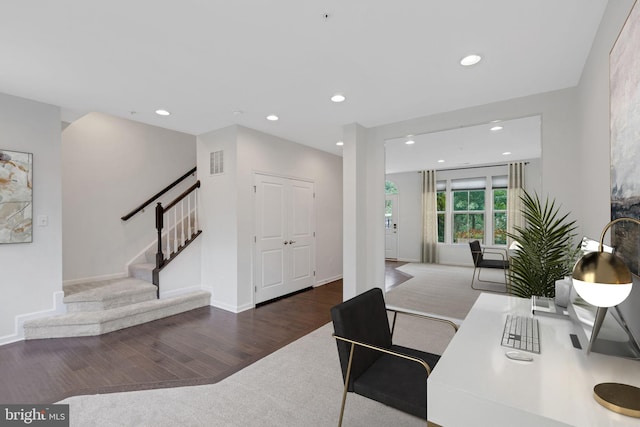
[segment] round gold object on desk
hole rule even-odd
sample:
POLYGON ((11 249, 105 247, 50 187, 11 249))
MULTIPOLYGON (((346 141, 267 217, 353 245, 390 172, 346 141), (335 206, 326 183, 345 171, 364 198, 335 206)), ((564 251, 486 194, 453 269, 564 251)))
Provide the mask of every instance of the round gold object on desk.
POLYGON ((609 410, 625 415, 633 417, 640 418, 640 388, 629 385, 616 383, 601 383, 594 386, 594 396, 596 401, 609 410))

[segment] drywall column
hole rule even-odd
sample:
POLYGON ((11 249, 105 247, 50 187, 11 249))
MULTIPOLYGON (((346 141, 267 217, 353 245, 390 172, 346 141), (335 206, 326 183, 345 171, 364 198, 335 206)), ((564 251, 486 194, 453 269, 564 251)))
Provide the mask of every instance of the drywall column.
POLYGON ((344 143, 343 154, 343 299, 348 299, 376 286, 384 289, 384 246, 379 246, 380 237, 384 243, 382 223, 384 211, 384 148, 367 142, 367 129, 357 124, 350 124, 343 127, 343 139, 344 143))
POLYGON ((211 292, 211 305, 232 312, 238 312, 238 196, 237 173, 237 126, 233 125, 222 129, 197 136, 197 157, 198 177, 201 182, 199 197, 199 220, 202 231, 201 242, 202 288, 211 292), (224 151, 224 173, 217 175, 210 175, 210 160, 211 152, 224 151))

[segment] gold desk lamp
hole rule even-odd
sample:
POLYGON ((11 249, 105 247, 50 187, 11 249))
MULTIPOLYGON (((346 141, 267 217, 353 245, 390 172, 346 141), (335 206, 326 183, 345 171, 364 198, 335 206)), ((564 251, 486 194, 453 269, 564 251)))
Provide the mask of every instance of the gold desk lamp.
MULTIPOLYGON (((620 217, 607 224, 601 234, 598 252, 588 253, 578 260, 573 271, 573 284, 576 291, 586 302, 598 307, 587 352, 589 354, 596 337, 601 327, 608 308, 616 305, 624 301, 630 293, 632 288, 632 274, 624 262, 614 254, 603 252, 603 243, 605 234, 613 224, 623 221, 630 221, 640 225, 640 220, 626 217, 620 217)), ((640 388, 624 384, 614 383, 601 383, 594 386, 594 397, 596 401, 608 409, 621 414, 640 418, 640 388)))

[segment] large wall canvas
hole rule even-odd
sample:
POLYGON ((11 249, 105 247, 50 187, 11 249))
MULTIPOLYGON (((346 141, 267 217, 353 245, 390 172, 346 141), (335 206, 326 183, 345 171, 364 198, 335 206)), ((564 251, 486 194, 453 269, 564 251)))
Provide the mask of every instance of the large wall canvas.
MULTIPOLYGON (((631 217, 640 219, 640 47, 640 7, 635 3, 618 37, 610 54, 611 174, 611 218, 631 217)), ((640 226, 624 220, 612 227, 612 244, 634 274, 638 274, 639 268, 640 240, 640 226)))
POLYGON ((32 241, 32 158, 32 154, 0 149, 0 244, 9 243, 24 243, 32 241))

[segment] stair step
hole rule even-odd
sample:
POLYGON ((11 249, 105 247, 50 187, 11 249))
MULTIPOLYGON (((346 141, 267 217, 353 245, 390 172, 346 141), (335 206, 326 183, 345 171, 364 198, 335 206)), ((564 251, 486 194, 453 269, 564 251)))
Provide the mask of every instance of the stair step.
POLYGON ((149 283, 152 283, 153 271, 155 267, 155 263, 140 263, 134 264, 129 265, 129 272, 130 276, 138 279, 143 280, 149 283))
POLYGON ((65 287, 65 296, 63 302, 67 305, 67 312, 97 311, 115 308, 127 305, 150 300, 156 300, 157 288, 149 282, 131 277, 126 278, 109 280, 107 281, 93 282, 65 287))
POLYGON ((99 335, 137 325, 184 312, 209 305, 210 301, 210 293, 205 291, 195 291, 187 294, 165 299, 145 301, 101 311, 67 313, 63 315, 31 320, 24 323, 25 339, 31 339, 92 336, 99 335))

